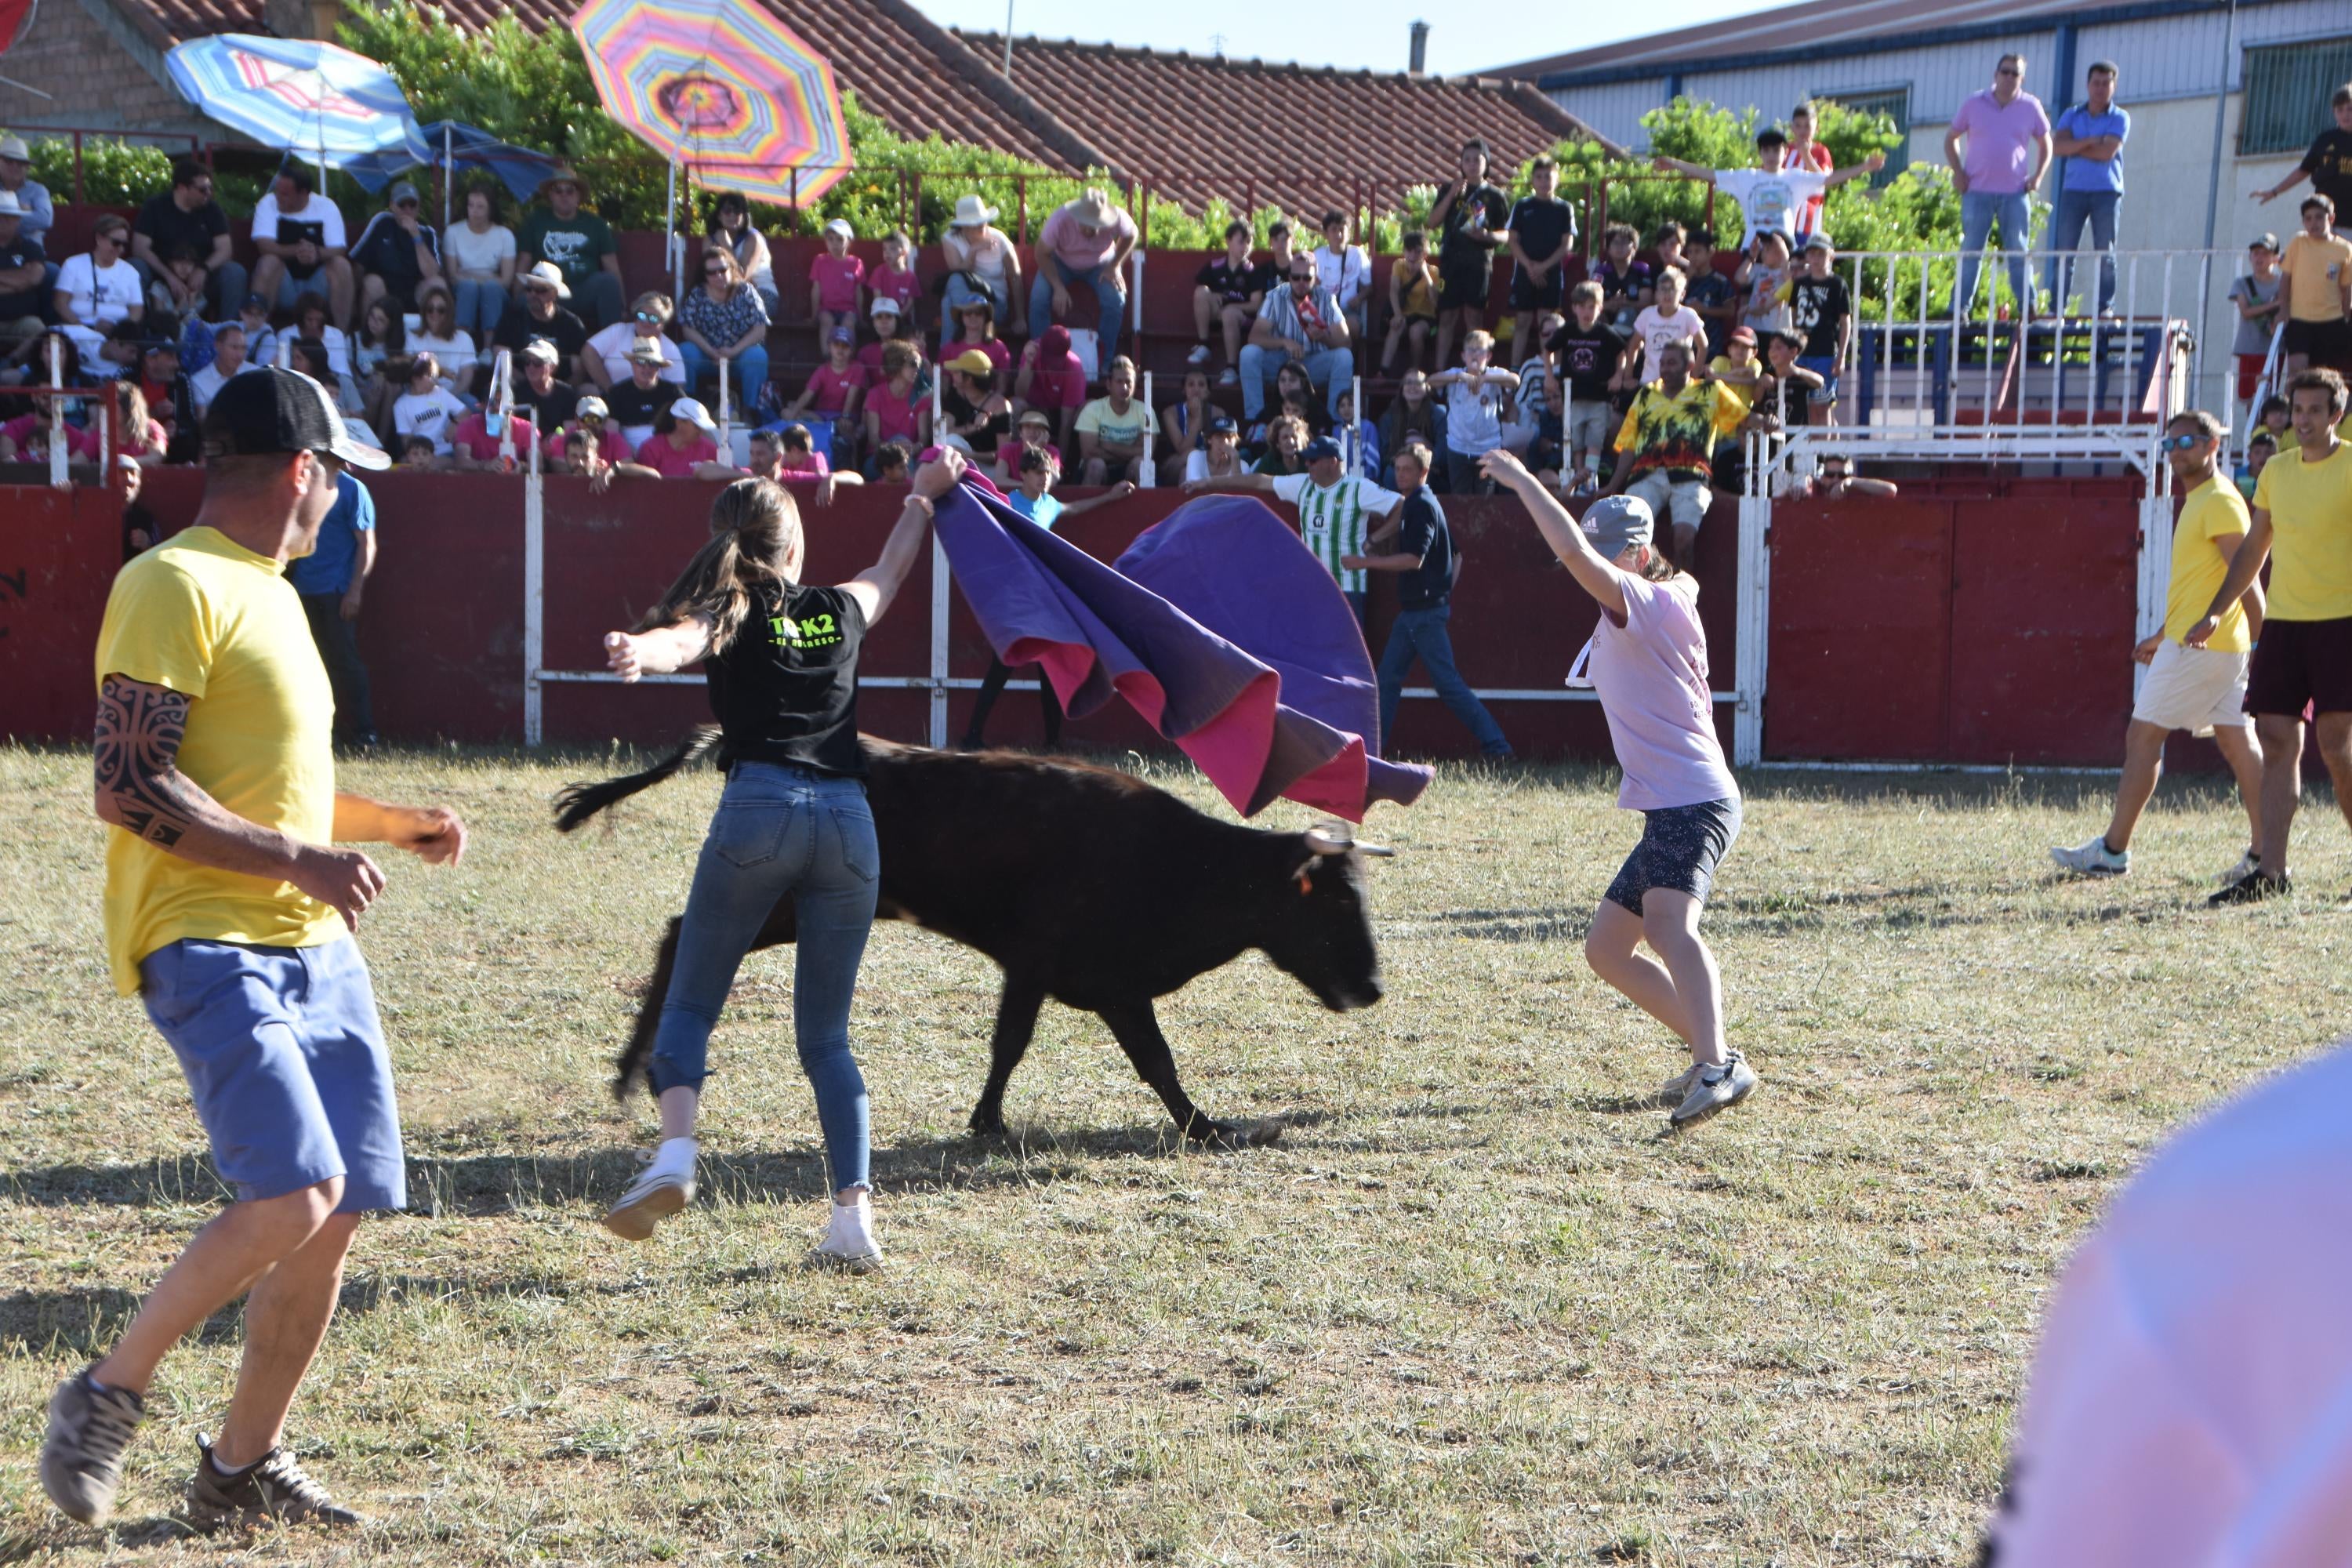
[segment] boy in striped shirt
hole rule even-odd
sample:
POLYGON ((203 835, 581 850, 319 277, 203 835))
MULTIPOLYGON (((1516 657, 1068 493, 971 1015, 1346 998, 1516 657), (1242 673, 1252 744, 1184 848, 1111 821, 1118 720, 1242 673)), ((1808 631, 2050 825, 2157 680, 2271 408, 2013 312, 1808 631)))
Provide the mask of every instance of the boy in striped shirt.
POLYGON ((1342 558, 1364 556, 1374 538, 1391 531, 1403 497, 1358 474, 1346 474, 1342 450, 1338 440, 1326 436, 1309 442, 1301 454, 1308 467, 1304 474, 1282 476, 1246 474, 1188 481, 1182 488, 1185 494, 1253 492, 1270 495, 1297 508, 1301 539, 1336 579, 1361 626, 1365 619, 1367 575, 1363 569, 1342 567, 1342 558))

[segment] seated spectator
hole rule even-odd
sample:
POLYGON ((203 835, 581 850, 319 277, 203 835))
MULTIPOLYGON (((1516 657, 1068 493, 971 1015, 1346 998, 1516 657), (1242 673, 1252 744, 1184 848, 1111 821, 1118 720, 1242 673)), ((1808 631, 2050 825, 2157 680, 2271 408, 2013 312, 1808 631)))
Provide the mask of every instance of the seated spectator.
POLYGON ((1326 392, 1328 407, 1336 410, 1339 395, 1354 375, 1349 327, 1331 293, 1318 282, 1312 259, 1303 257, 1293 259, 1285 286, 1267 295, 1242 353, 1242 389, 1244 420, 1255 419, 1264 406, 1266 383, 1287 358, 1302 363, 1312 384, 1326 392))
POLYGON ((651 343, 663 353, 665 363, 661 379, 685 390, 687 379, 685 359, 677 344, 664 334, 674 317, 674 304, 667 294, 649 289, 632 301, 627 320, 599 331, 590 338, 580 365, 586 384, 607 388, 630 378, 630 351, 641 343, 651 343))
POLYGON ((763 236, 751 224, 747 200, 740 193, 729 192, 719 195, 707 233, 707 240, 725 246, 734 257, 740 272, 760 296, 770 321, 776 320, 781 300, 773 275, 772 252, 763 236))
POLYGON ((901 320, 913 321, 913 301, 920 291, 920 281, 915 270, 912 240, 902 231, 894 231, 883 237, 881 263, 867 275, 866 285, 873 299, 889 298, 898 303, 901 320))
POLYGON ((799 397, 785 408, 782 416, 788 422, 813 418, 831 427, 831 449, 837 455, 855 447, 859 423, 859 403, 871 380, 867 372, 854 357, 854 338, 847 328, 836 328, 826 343, 827 361, 812 373, 799 397))
POLYGON ((150 416, 163 426, 166 441, 165 460, 173 463, 197 463, 203 458, 198 411, 190 380, 181 370, 179 344, 169 337, 143 342, 139 363, 128 378, 135 380, 148 405, 150 416))
POLYGON ((565 369, 578 375, 585 363, 589 331, 582 318, 562 305, 572 295, 563 272, 553 263, 540 260, 530 267, 520 278, 520 298, 508 306, 492 335, 492 346, 518 352, 534 338, 545 338, 557 348, 565 369))
POLYGON ((835 331, 846 327, 855 333, 866 273, 864 261, 848 251, 856 231, 846 220, 837 218, 828 222, 822 233, 826 253, 813 259, 810 265, 810 304, 820 342, 827 340, 835 331))
POLYGON ((1333 426, 1344 447, 1351 440, 1353 444, 1353 464, 1349 471, 1376 481, 1382 470, 1381 451, 1377 427, 1372 421, 1357 417, 1354 395, 1352 390, 1342 395, 1339 416, 1333 426))
POLYGON ((1195 276, 1192 303, 1197 342, 1187 357, 1189 365, 1204 366, 1211 357, 1210 340, 1213 323, 1221 323, 1225 357, 1221 384, 1232 384, 1238 381, 1238 366, 1244 336, 1268 289, 1276 284, 1269 267, 1251 258, 1251 231, 1248 224, 1235 220, 1225 227, 1225 253, 1203 264, 1195 276))
POLYGON ((21 212, 24 233, 37 240, 44 240, 54 223, 54 210, 50 194, 41 183, 29 178, 30 153, 26 143, 16 134, 0 135, 0 188, 15 197, 21 212))
POLYGON ((323 286, 334 324, 341 327, 350 323, 355 299, 355 279, 348 252, 344 218, 332 200, 316 193, 310 168, 290 159, 279 168, 270 189, 255 204, 250 234, 259 257, 252 274, 252 289, 277 310, 292 309, 299 298, 323 286))
POLYGON ((349 254, 360 278, 360 302, 362 307, 376 298, 387 298, 403 312, 420 308, 419 290, 425 284, 442 280, 442 261, 438 231, 420 220, 421 201, 415 185, 403 180, 391 186, 385 209, 373 216, 349 254))
POLYGON ((1670 266, 1683 269, 1687 277, 1689 269, 1685 247, 1688 231, 1677 221, 1668 220, 1660 224, 1653 233, 1651 246, 1654 256, 1654 273, 1670 266))
POLYGON ((714 460, 719 453, 713 438, 718 427, 701 403, 691 398, 676 398, 656 416, 654 433, 637 450, 636 461, 666 478, 690 478, 696 466, 714 460))
POLYGON ((1294 229, 1289 220, 1277 218, 1268 228, 1269 258, 1265 265, 1268 276, 1268 291, 1282 285, 1288 278, 1291 262, 1296 254, 1293 245, 1294 229))
POLYGON ((443 241, 444 279, 452 286, 458 327, 473 336, 477 342, 488 342, 508 306, 518 268, 518 241, 513 230, 496 221, 495 195, 487 187, 474 184, 463 193, 464 221, 451 227, 443 241))
POLYGON ((999 213, 974 193, 958 198, 955 213, 942 240, 942 255, 950 270, 944 282, 941 331, 944 338, 950 320, 969 300, 986 299, 992 304, 997 318, 1012 333, 1024 334, 1028 331, 1023 312, 1025 300, 1018 255, 1011 237, 992 226, 999 213))
POLYGON ((278 334, 271 324, 269 305, 258 293, 248 294, 241 303, 236 321, 245 333, 248 362, 257 366, 269 366, 279 363, 278 334))
POLYGON ((1138 475, 1146 454, 1146 440, 1154 422, 1151 410, 1134 396, 1138 374, 1133 362, 1121 355, 1111 361, 1105 376, 1106 395, 1085 405, 1075 423, 1084 466, 1082 482, 1089 487, 1108 484, 1138 475))
MULTIPOLYGON (((180 300, 193 298, 202 306, 203 268, 194 252, 184 245, 174 245, 163 257, 161 266, 153 270, 147 290, 146 301, 150 310, 166 318, 176 320, 180 312, 180 300)), ((149 275, 147 268, 141 268, 143 277, 149 275)), ((134 244, 139 237, 134 230, 134 244)))
POLYGON ((1307 468, 1303 454, 1309 438, 1307 424, 1295 416, 1285 415, 1274 420, 1269 427, 1266 451, 1251 468, 1252 473, 1280 477, 1306 473, 1307 468))
POLYGON ((1518 374, 1490 364, 1494 339, 1483 331, 1470 332, 1462 344, 1462 365, 1428 378, 1431 389, 1444 397, 1446 405, 1447 459, 1450 494, 1492 494, 1492 482, 1481 473, 1477 458, 1503 445, 1502 431, 1505 411, 1514 406, 1514 396, 1521 379, 1518 374))
POLYGON ((205 315, 216 320, 228 315, 248 290, 248 271, 235 260, 229 220, 215 197, 212 172, 190 156, 173 161, 172 189, 143 203, 132 226, 130 258, 148 281, 151 300, 159 288, 163 294, 157 306, 181 317, 205 315), (171 268, 170 257, 184 250, 193 262, 194 272, 171 268))
POLYGON ((2332 231, 2335 205, 2328 196, 2315 194, 2300 204, 2303 229, 2287 243, 2281 264, 2287 305, 2282 346, 2284 375, 2291 379, 2315 362, 2329 368, 2352 362, 2352 328, 2347 328, 2347 314, 2352 312, 2352 241, 2332 231))
POLYGON ((1558 174, 1556 160, 1546 154, 1534 160, 1529 168, 1530 194, 1518 201, 1510 212, 1508 247, 1515 266, 1509 299, 1514 313, 1514 360, 1519 368, 1541 352, 1536 320, 1542 311, 1561 310, 1565 300, 1567 265, 1577 237, 1573 209, 1556 195, 1558 174))
POLYGON ((2236 396, 2241 402, 2253 398, 2284 304, 2283 276, 2278 269, 2279 244, 2274 235, 2265 232, 2249 245, 2249 271, 2234 279, 2228 293, 2239 314, 2232 348, 2237 366, 2236 396))
POLYGON ((1758 340, 1753 329, 1743 326, 1733 330, 1727 342, 1725 353, 1709 363, 1709 375, 1742 396, 1743 401, 1753 404, 1764 379, 1764 368, 1758 353, 1758 340))
POLYGON ((753 410, 768 378, 768 313, 759 293, 741 274, 733 252, 723 244, 706 247, 701 262, 702 286, 688 292, 679 306, 678 323, 689 391, 698 391, 704 381, 717 382, 721 363, 728 366, 728 407, 753 410))
POLYGON ((985 297, 966 300, 954 311, 959 331, 942 345, 942 358, 951 358, 969 348, 986 353, 995 367, 992 380, 997 391, 1008 391, 1013 356, 1008 344, 995 332, 993 306, 985 297))
POLYGON ((126 258, 131 225, 118 215, 108 214, 94 224, 91 252, 69 258, 61 267, 51 303, 54 317, 82 354, 93 357, 100 352, 105 333, 121 321, 142 322, 145 315, 143 285, 136 269, 126 258))
MULTIPOLYGON (((593 434, 572 428, 550 438, 550 446, 557 449, 552 453, 563 472, 588 478, 592 493, 604 493, 615 477, 659 479, 662 474, 635 461, 625 450, 617 458, 611 455, 610 442, 601 442, 593 434)), ((608 429, 604 433, 608 437, 614 434, 608 429)))
POLYGON ((1602 320, 1603 292, 1601 283, 1589 279, 1576 285, 1570 292, 1570 319, 1547 341, 1548 368, 1554 405, 1563 411, 1563 441, 1568 461, 1580 484, 1598 482, 1600 464, 1612 435, 1612 395, 1625 382, 1623 368, 1630 344, 1629 337, 1602 320))
POLYGON ((398 438, 397 467, 432 471, 443 466, 434 440, 428 436, 415 435, 398 438))
POLYGON ((1391 318, 1381 362, 1382 374, 1393 374, 1399 347, 1409 343, 1409 363, 1417 366, 1437 321, 1437 276, 1428 258, 1425 234, 1412 230, 1402 235, 1402 254, 1391 264, 1389 286, 1391 318))
POLYGON ((1222 412, 1213 415, 1203 426, 1202 443, 1184 454, 1179 481, 1185 482, 1237 477, 1247 471, 1240 452, 1238 426, 1222 412))
POLYGON ((1653 302, 1654 277, 1650 265, 1634 258, 1639 235, 1631 226, 1620 223, 1608 225, 1603 230, 1603 257, 1590 271, 1589 277, 1600 285, 1603 296, 1602 314, 1618 331, 1631 335, 1637 314, 1653 302))
POLYGON ((347 416, 358 415, 363 411, 363 404, 351 380, 334 368, 327 344, 318 340, 294 337, 290 334, 282 341, 286 366, 318 381, 330 394, 339 412, 347 416))
POLYGON ((246 337, 242 327, 232 321, 215 329, 215 357, 211 363, 189 377, 191 394, 200 419, 221 387, 229 379, 251 367, 247 359, 246 337))
POLYGON ((1205 370, 1192 367, 1184 374, 1181 398, 1162 407, 1160 412, 1160 439, 1159 463, 1162 484, 1180 483, 1188 453, 1204 447, 1208 424, 1221 412, 1211 403, 1209 380, 1205 370))
POLYGON ((1687 352, 1671 343, 1661 351, 1660 381, 1640 388, 1613 444, 1621 457, 1601 493, 1627 493, 1642 499, 1657 517, 1672 521, 1675 562, 1687 567, 1696 535, 1713 499, 1709 487, 1714 447, 1718 438, 1736 433, 1748 413, 1739 396, 1717 382, 1691 379, 1687 352))
POLYGON ((456 323, 455 298, 446 285, 436 279, 425 285, 417 304, 421 325, 406 344, 412 352, 430 352, 443 367, 442 384, 463 400, 476 396, 478 349, 473 337, 456 323))
POLYGON ((1045 328, 1024 350, 1015 381, 1014 400, 1021 406, 1041 409, 1056 417, 1058 444, 1066 450, 1073 447, 1075 416, 1086 402, 1086 376, 1083 365, 1072 351, 1068 330, 1056 322, 1045 328))
POLYGON ((546 339, 532 339, 515 357, 517 382, 510 394, 515 413, 545 431, 560 429, 572 420, 579 397, 573 385, 558 375, 561 355, 546 339))
POLYGON ((659 350, 642 342, 629 352, 630 378, 609 388, 606 395, 612 418, 634 451, 652 436, 659 410, 678 400, 678 388, 664 381, 660 373, 664 362, 659 350))
POLYGON ((1733 281, 1716 268, 1716 238, 1711 229, 1700 226, 1688 235, 1688 283, 1685 291, 1685 304, 1706 323, 1708 357, 1723 353, 1737 311, 1733 281))
POLYGON ((911 318, 906 315, 895 297, 877 293, 869 308, 876 340, 859 350, 856 357, 874 381, 880 381, 883 353, 893 342, 903 343, 914 350, 919 365, 926 360, 924 342, 911 318))
POLYGON ((901 440, 916 450, 930 445, 930 407, 918 383, 921 362, 917 351, 905 342, 891 342, 886 346, 882 361, 883 380, 866 391, 863 405, 865 450, 877 451, 885 441, 901 440))
POLYGON ((1446 420, 1443 407, 1429 395, 1428 376, 1417 366, 1409 369, 1400 382, 1398 394, 1383 413, 1377 430, 1379 449, 1384 456, 1380 478, 1384 487, 1394 489, 1393 456, 1409 445, 1419 444, 1439 455, 1436 472, 1441 473, 1446 420))
MULTIPOLYGON (((604 399, 593 395, 582 395, 574 405, 572 416, 547 438, 546 455, 560 465, 565 462, 567 443, 578 437, 606 464, 620 464, 633 461, 635 448, 611 416, 604 399)), ((650 417, 646 431, 651 434, 650 417)))
POLYGON ((390 429, 391 403, 404 390, 405 363, 413 350, 407 340, 404 318, 386 300, 380 298, 362 310, 360 329, 352 342, 351 353, 354 380, 362 403, 362 416, 381 441, 390 429))
POLYGON ((1097 301, 1098 364, 1115 357, 1128 302, 1124 264, 1140 237, 1134 219, 1115 206, 1104 190, 1089 188, 1077 199, 1054 211, 1040 229, 1036 247, 1037 274, 1029 289, 1028 314, 1033 328, 1041 322, 1064 323, 1071 310, 1071 289, 1082 284, 1090 287, 1097 301))
POLYGON ((1323 433, 1326 423, 1304 364, 1288 361, 1276 372, 1276 387, 1277 404, 1270 417, 1245 426, 1245 443, 1263 450, 1274 419, 1291 414, 1302 419, 1307 426, 1309 439, 1323 433))
POLYGON ((116 322, 101 341, 98 353, 86 363, 93 376, 114 380, 131 374, 138 362, 142 345, 148 340, 148 331, 144 322, 127 321, 116 322))
MULTIPOLYGON (((39 335, 52 309, 49 265, 40 241, 22 231, 23 210, 13 195, 0 191, 0 331, 15 348, 39 335)), ((8 357, 21 362, 25 355, 20 353, 8 357)))
POLYGON ((450 434, 467 405, 448 390, 435 355, 427 351, 414 355, 406 379, 406 390, 394 401, 393 416, 395 435, 403 439, 422 437, 431 441, 436 458, 446 458, 451 451, 450 434))
MULTIPOLYGON (((611 325, 624 318, 621 270, 613 232, 604 218, 583 207, 592 194, 575 172, 563 169, 542 183, 540 195, 546 205, 533 210, 518 239, 519 267, 528 276, 552 263, 563 286, 558 298, 579 300, 575 308, 594 329, 611 325)), ((550 332, 568 359, 579 350, 550 332)))
POLYGON ((319 342, 324 346, 330 364, 339 376, 348 376, 351 373, 350 339, 330 320, 328 300, 323 296, 313 293, 299 296, 293 310, 294 323, 289 330, 290 335, 298 339, 319 342))
POLYGON ((913 455, 913 448, 902 439, 885 442, 875 453, 870 463, 876 483, 903 485, 908 483, 908 472, 913 455))
POLYGON ((1332 294, 1340 311, 1348 320, 1355 334, 1366 331, 1368 293, 1370 281, 1370 261, 1364 247, 1349 243, 1350 223, 1347 214, 1335 210, 1324 213, 1321 224, 1323 244, 1311 253, 1320 284, 1332 294))
POLYGON ((961 437, 971 449, 971 455, 982 461, 993 461, 1002 444, 1011 437, 1013 421, 1008 400, 993 387, 994 364, 983 352, 970 349, 940 365, 948 383, 941 392, 940 409, 944 433, 961 437))
POLYGON ((485 404, 469 407, 449 432, 451 468, 510 472, 509 460, 516 468, 528 467, 530 446, 540 438, 536 427, 530 419, 519 414, 500 420, 485 404), (510 427, 515 456, 511 460, 505 456, 505 431, 510 427))
POLYGON ((1644 384, 1654 384, 1658 377, 1659 351, 1670 342, 1679 342, 1695 361, 1705 342, 1705 323, 1682 302, 1685 276, 1677 268, 1670 267, 1659 271, 1654 281, 1654 303, 1636 316, 1633 336, 1626 350, 1626 368, 1631 371, 1639 363, 1638 380, 1644 384))
POLYGON ((1062 462, 1061 451, 1053 443, 1055 426, 1053 416, 1041 408, 1023 409, 1015 418, 1014 440, 1000 446, 997 463, 991 471, 991 478, 1004 490, 1018 483, 1019 463, 1024 453, 1034 450, 1049 455, 1058 471, 1062 462))
POLYGON ((1791 329, 1769 334, 1764 340, 1769 370, 1759 382, 1758 397, 1753 405, 1753 426, 1763 429, 1791 430, 1813 423, 1814 405, 1825 390, 1825 378, 1801 363, 1804 338, 1791 329))
POLYGON ((1748 257, 1741 264, 1735 279, 1740 298, 1739 323, 1751 327, 1760 338, 1787 328, 1790 321, 1788 286, 1791 277, 1790 250, 1788 239, 1776 230, 1768 230, 1759 236, 1748 257))

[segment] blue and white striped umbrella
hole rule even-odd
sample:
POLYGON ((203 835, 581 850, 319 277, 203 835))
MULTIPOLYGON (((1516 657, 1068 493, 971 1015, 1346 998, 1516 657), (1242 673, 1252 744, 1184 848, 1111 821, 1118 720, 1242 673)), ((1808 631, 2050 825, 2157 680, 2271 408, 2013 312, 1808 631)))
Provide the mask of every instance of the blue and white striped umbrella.
POLYGON ((431 154, 397 83, 380 64, 331 43, 224 33, 193 39, 173 47, 165 57, 173 81, 184 98, 208 117, 266 145, 334 167, 352 160, 400 150, 420 163, 431 154))

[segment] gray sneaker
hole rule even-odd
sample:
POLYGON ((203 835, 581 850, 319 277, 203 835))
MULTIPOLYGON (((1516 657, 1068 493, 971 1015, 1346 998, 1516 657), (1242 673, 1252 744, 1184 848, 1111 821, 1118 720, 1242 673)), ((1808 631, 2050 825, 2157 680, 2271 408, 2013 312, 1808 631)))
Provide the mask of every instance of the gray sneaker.
POLYGON ((1671 1114, 1670 1124, 1677 1129, 1693 1125, 1740 1102, 1755 1089, 1759 1079, 1739 1050, 1729 1051, 1724 1063, 1702 1068, 1685 1100, 1671 1114))
POLYGON ((282 1524, 310 1523, 340 1527, 365 1523, 361 1514, 336 1502, 324 1488, 307 1475, 284 1447, 272 1447, 256 1465, 232 1475, 224 1474, 215 1465, 207 1437, 198 1435, 201 1460, 188 1489, 185 1521, 197 1534, 211 1534, 226 1528, 249 1529, 268 1521, 282 1524))
POLYGON ((1659 1087, 1655 1096, 1656 1103, 1663 1107, 1678 1107, 1697 1081, 1701 1071, 1700 1065, 1694 1063, 1681 1073, 1667 1080, 1659 1087))
POLYGON ((2069 847, 2053 847, 2050 852, 2052 859, 2061 868, 2074 874, 2095 877, 2128 875, 2130 863, 2128 850, 2119 853, 2110 850, 2102 834, 2079 846, 2069 847))
POLYGON ((61 1382, 49 1402, 47 1426, 39 1458, 39 1474, 44 1491, 60 1510, 79 1522, 102 1525, 110 1515, 120 1483, 123 1456, 134 1430, 144 1415, 143 1399, 136 1393, 98 1386, 86 1369, 61 1382))

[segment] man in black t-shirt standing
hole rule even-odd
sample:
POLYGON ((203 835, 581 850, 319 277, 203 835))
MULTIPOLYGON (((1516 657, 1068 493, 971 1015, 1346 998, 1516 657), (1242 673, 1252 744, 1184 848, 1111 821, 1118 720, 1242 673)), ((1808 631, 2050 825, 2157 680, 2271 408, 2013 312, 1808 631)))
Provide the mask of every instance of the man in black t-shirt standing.
POLYGON ((173 163, 172 189, 143 203, 132 226, 130 258, 151 290, 160 284, 170 291, 173 314, 183 317, 208 311, 213 321, 225 321, 234 314, 248 290, 248 269, 234 260, 229 220, 215 197, 212 171, 190 157, 173 163), (190 290, 164 262, 183 244, 205 268, 201 293, 190 290))
POLYGON ((1612 430, 1612 395, 1629 338, 1602 319, 1603 293, 1599 282, 1588 279, 1576 285, 1570 294, 1570 318, 1546 343, 1549 401, 1564 412, 1562 445, 1579 488, 1598 482, 1600 458, 1608 450, 1612 430))
POLYGON ((1271 264, 1251 259, 1251 229, 1246 222, 1234 221, 1225 230, 1225 253, 1203 265, 1197 272, 1192 300, 1197 340, 1186 361, 1190 366, 1205 366, 1211 356, 1209 342, 1213 323, 1221 321, 1226 362, 1219 384, 1237 384, 1239 358, 1245 336, 1268 290, 1279 283, 1271 264))
POLYGON ((1810 422, 1821 425, 1835 424, 1840 374, 1853 330, 1853 315, 1846 282, 1834 273, 1832 244, 1825 233, 1817 230, 1807 238, 1802 268, 1790 284, 1792 325, 1805 341, 1796 363, 1822 378, 1822 388, 1810 398, 1810 422))
POLYGON ((1450 592, 1460 571, 1446 520, 1427 483, 1433 458, 1427 446, 1412 441, 1394 455, 1394 469, 1403 501, 1399 510, 1400 524, 1390 553, 1341 557, 1341 568, 1401 573, 1398 611, 1378 668, 1379 734, 1374 738, 1380 756, 1393 756, 1391 738, 1403 682, 1416 658, 1423 663, 1439 697, 1472 732, 1486 756, 1505 760, 1515 754, 1504 733, 1455 667, 1450 641, 1450 592))
POLYGON ((1565 297, 1565 266, 1577 234, 1573 213, 1568 204, 1556 195, 1557 163, 1549 155, 1537 158, 1530 167, 1531 194, 1516 204, 1508 216, 1508 246, 1515 264, 1509 302, 1515 313, 1514 368, 1520 367, 1541 350, 1536 328, 1539 312, 1561 310, 1565 297))
POLYGON ((2336 232, 2352 238, 2352 83, 2336 88, 2331 100, 2336 125, 2318 135, 2299 164, 2272 188, 2255 193, 2256 200, 2267 204, 2308 177, 2315 194, 2333 200, 2336 232))
POLYGON ((1505 193, 1486 180, 1487 150, 1482 140, 1473 138, 1463 146, 1459 175, 1439 188, 1430 218, 1440 232, 1437 364, 1452 364, 1455 334, 1483 329, 1489 294, 1494 252, 1507 243, 1509 208, 1505 193))

